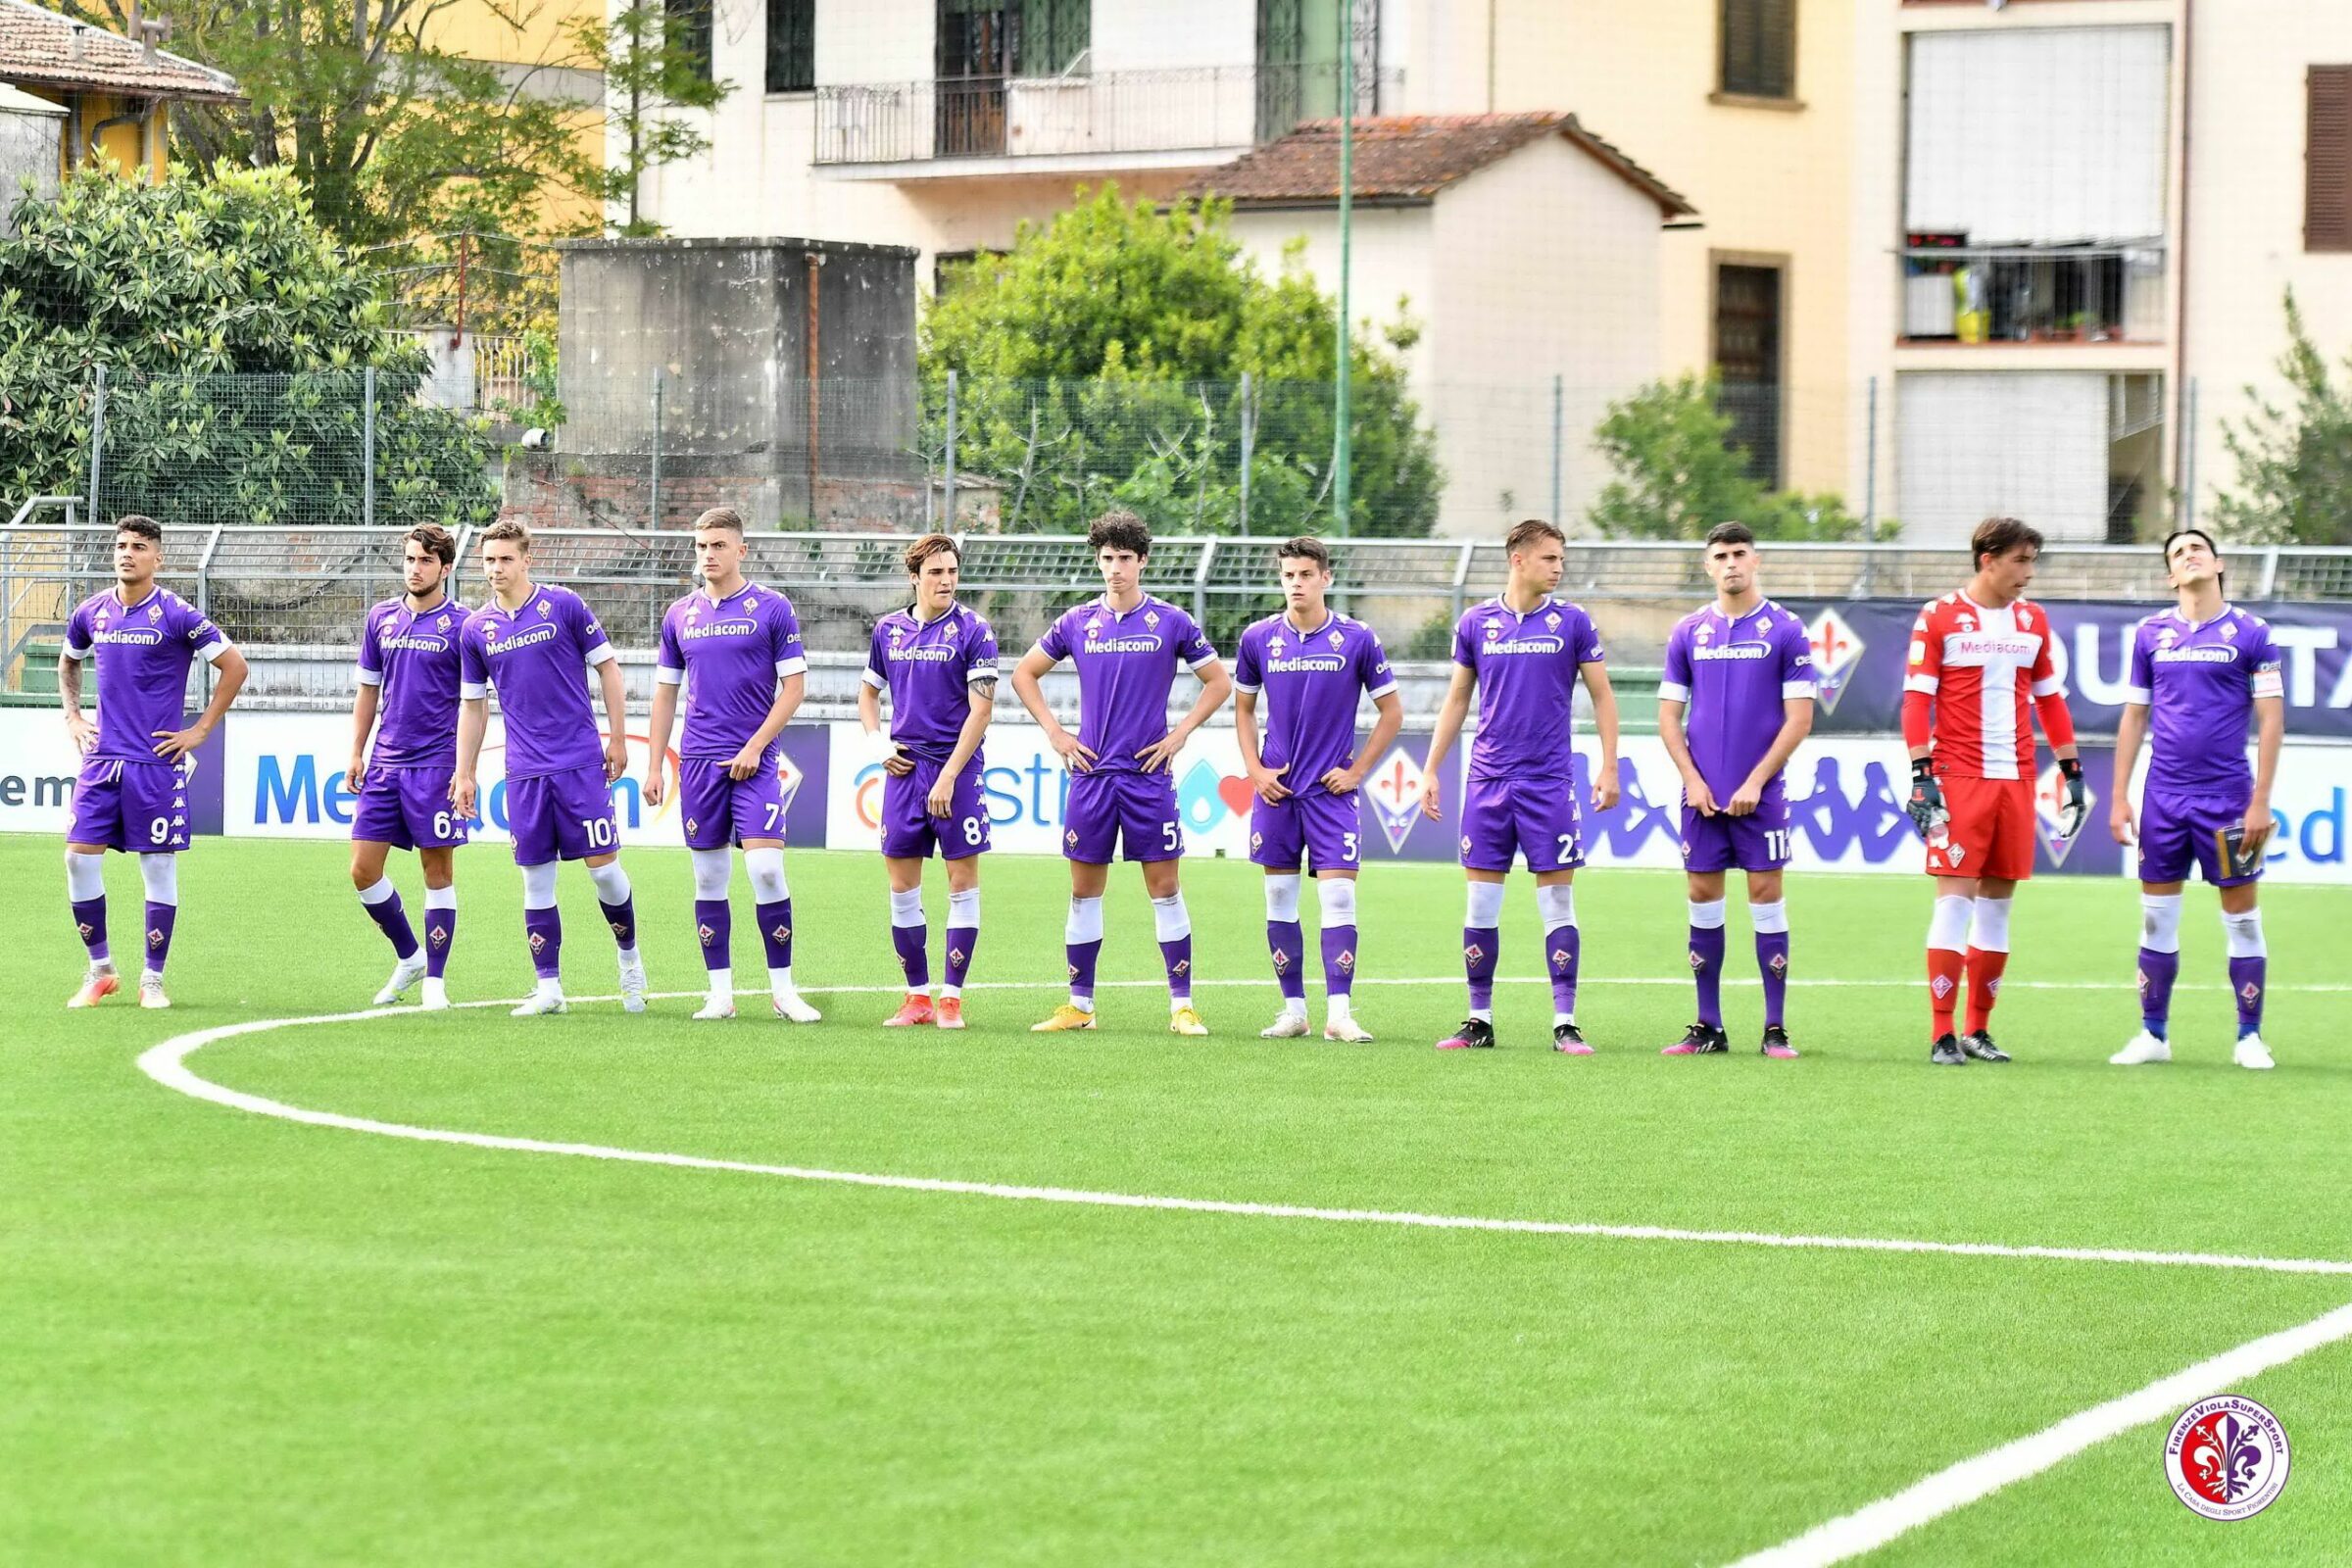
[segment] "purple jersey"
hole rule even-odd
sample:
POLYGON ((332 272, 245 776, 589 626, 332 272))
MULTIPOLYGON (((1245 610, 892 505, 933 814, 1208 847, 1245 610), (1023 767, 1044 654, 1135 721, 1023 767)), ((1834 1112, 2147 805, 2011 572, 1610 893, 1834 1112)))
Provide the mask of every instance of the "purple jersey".
POLYGON ((2172 610, 2149 617, 2137 626, 2129 662, 2125 701, 2150 708, 2149 785, 2180 793, 2242 791, 2251 781, 2251 770, 2244 751, 2254 699, 2281 697, 2280 653, 2265 620, 2227 605, 2218 615, 2199 624, 2172 610))
POLYGON ((137 603, 124 606, 118 586, 87 599, 72 612, 66 634, 66 654, 77 662, 89 661, 95 651, 98 691, 97 735, 90 759, 159 762, 155 750, 159 734, 177 733, 183 726, 187 677, 194 658, 214 662, 231 646, 208 616, 170 591, 155 586, 137 603))
POLYGON ((1785 718, 1784 702, 1814 695, 1809 639, 1798 617, 1767 599, 1738 619, 1727 619, 1715 606, 1706 607, 1677 623, 1667 643, 1659 697, 1688 705, 1686 736, 1693 763, 1717 802, 1729 801, 1769 751, 1785 718))
POLYGON ((861 678, 868 687, 889 692, 891 707, 890 734, 895 743, 915 758, 942 763, 951 758, 969 710, 969 686, 998 678, 998 648, 993 629, 984 618, 960 605, 952 605, 946 612, 925 623, 910 609, 892 612, 877 622, 870 640, 868 660, 861 678))
POLYGON ((1348 766, 1353 756, 1359 696, 1377 699, 1394 691, 1396 684, 1377 634, 1364 623, 1327 612, 1318 627, 1301 633, 1284 613, 1254 622, 1242 633, 1236 656, 1235 688, 1252 694, 1264 691, 1260 759, 1268 768, 1289 766, 1286 782, 1294 791, 1306 789, 1331 770, 1348 766))
POLYGON ((362 631, 358 661, 359 683, 381 688, 371 767, 454 767, 461 679, 459 634, 469 612, 445 595, 437 607, 421 611, 412 610, 405 596, 378 603, 368 612, 362 631))
POLYGON ((1167 707, 1179 661, 1198 671, 1218 656, 1188 612, 1148 594, 1122 615, 1102 597, 1065 612, 1035 645, 1053 661, 1070 660, 1079 681, 1081 719, 1079 739, 1096 757, 1090 773, 1141 772, 1138 755, 1168 735, 1167 707))
MULTIPOLYGON (((807 664, 798 619, 787 596, 749 581, 728 598, 715 601, 700 589, 675 602, 665 613, 661 632, 656 673, 659 683, 687 685, 681 758, 727 760, 737 755, 766 722, 783 677, 805 672, 807 664)), ((777 742, 767 750, 772 763, 777 742)))
POLYGON ((1479 780, 1565 775, 1569 762, 1575 692, 1582 664, 1605 659, 1599 636, 1586 611, 1568 601, 1545 598, 1523 617, 1497 598, 1470 609, 1457 623, 1451 660, 1476 674, 1480 720, 1470 755, 1469 779, 1479 780))
POLYGON ((494 684, 505 724, 506 773, 509 778, 538 777, 603 766, 603 746, 588 697, 585 669, 616 657, 600 625, 579 596, 561 586, 536 585, 519 610, 508 611, 493 600, 472 613, 461 628, 463 698, 481 699, 494 684))

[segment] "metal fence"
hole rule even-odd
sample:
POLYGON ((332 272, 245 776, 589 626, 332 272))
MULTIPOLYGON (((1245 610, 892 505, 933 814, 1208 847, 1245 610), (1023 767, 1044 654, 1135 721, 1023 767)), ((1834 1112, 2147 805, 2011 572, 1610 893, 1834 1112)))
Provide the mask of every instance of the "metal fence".
MULTIPOLYGON (((251 648, 350 650, 367 607, 401 592, 398 529, 217 527, 171 534, 164 583, 210 613, 234 641, 251 648)), ((1335 549, 1345 609, 1377 628, 1396 660, 1442 660, 1463 609, 1502 589, 1508 563, 1499 545, 1488 542, 1357 540, 1335 549)), ((111 528, 46 519, 66 509, 63 497, 50 514, 30 512, 0 533, 0 656, 12 693, 42 682, 73 605, 111 583, 111 528)), ((874 620, 906 600, 900 557, 911 535, 752 534, 750 575, 792 595, 812 653, 862 654, 874 620)), ((652 649, 664 610, 693 584, 690 535, 636 538, 600 530, 552 530, 536 535, 532 563, 539 577, 577 588, 623 649, 652 649)), ((1711 593, 1693 548, 1677 544, 1572 544, 1561 593, 1592 606, 1620 660, 1653 663, 1673 619, 1711 593)), ((1100 577, 1081 538, 964 535, 963 597, 993 621, 1004 647, 1025 648, 1070 604, 1100 591, 1100 577)), ((1243 624, 1281 607, 1269 544, 1209 536, 1158 540, 1146 581, 1153 593, 1190 608, 1227 649, 1243 624)), ((1785 599, 1926 599, 1954 585, 1962 570, 1950 552, 1887 546, 1774 545, 1767 556, 1767 589, 1785 599)), ((2044 555, 2034 592, 2043 599, 2161 599, 2151 551, 2057 547, 2044 555)), ((2352 549, 2243 550, 2231 559, 2238 599, 2352 599, 2352 549)), ((458 596, 478 603, 484 591, 470 567, 471 529, 461 541, 458 596)))

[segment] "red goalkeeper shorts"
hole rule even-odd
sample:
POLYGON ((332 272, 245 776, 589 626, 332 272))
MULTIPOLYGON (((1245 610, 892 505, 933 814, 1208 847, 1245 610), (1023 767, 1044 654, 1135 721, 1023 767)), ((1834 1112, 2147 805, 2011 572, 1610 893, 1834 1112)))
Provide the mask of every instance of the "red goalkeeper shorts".
POLYGON ((2015 881, 2029 880, 2034 871, 2037 831, 2033 781, 1942 776, 1939 781, 1950 817, 1946 844, 1928 846, 1927 872, 1935 876, 1987 877, 2015 881))

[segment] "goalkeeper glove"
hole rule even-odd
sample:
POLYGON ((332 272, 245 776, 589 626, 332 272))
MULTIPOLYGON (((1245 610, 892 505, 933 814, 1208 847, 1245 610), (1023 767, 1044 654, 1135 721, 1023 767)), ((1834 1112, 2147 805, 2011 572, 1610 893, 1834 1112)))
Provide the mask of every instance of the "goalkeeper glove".
POLYGON ((1942 835, 1950 819, 1938 783, 1933 773, 1930 759, 1915 759, 1912 765, 1912 785, 1905 808, 1924 840, 1934 842, 1942 835))
POLYGON ((2059 764, 2065 788, 2066 799, 2059 811, 2059 829, 2062 838, 2071 843, 2080 832, 2087 816, 2086 787, 2082 768, 2079 759, 2062 759, 2059 764))

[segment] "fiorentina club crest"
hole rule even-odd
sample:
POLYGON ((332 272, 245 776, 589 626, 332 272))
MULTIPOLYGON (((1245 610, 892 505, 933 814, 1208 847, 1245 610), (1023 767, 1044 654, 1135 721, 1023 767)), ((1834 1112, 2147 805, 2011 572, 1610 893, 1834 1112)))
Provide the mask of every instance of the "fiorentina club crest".
POLYGON ((1272 953, 1272 964, 1278 975, 1288 974, 1291 962, 1290 954, 1286 951, 1278 949, 1272 953))
MULTIPOLYGON (((2061 831, 2062 815, 2067 797, 2064 775, 2053 761, 2037 778, 2034 793, 2034 806, 2037 834, 2053 867, 2061 867, 2074 847, 2074 841, 2067 839, 2061 831)), ((2085 782, 2085 820, 2098 802, 2085 782)))
POLYGON ((2238 1396, 2223 1395, 2193 1403, 2175 1422, 2166 1440, 2164 1458, 2166 1477, 2183 1505, 2207 1520, 2233 1522, 2252 1517, 2274 1502, 2287 1482, 2292 1456, 2287 1437, 2277 1417, 2266 1406, 2238 1396))
POLYGON ((1931 983, 1931 991, 1938 1002, 1948 1000, 1956 989, 1955 982, 1947 975, 1937 974, 1931 983))
POLYGON ((1398 854, 1420 816, 1420 803, 1425 778, 1419 763, 1401 747, 1396 747, 1376 767, 1364 785, 1393 854, 1398 854))
POLYGON ((1336 629, 1328 635, 1328 645, 1336 652, 1343 647, 1345 640, 1343 633, 1336 629))
POLYGON ((1344 949, 1336 958, 1336 964, 1343 974, 1351 974, 1355 965, 1355 956, 1351 949, 1344 949))
POLYGON ((1866 648, 1862 639, 1834 608, 1825 608, 1806 628, 1814 669, 1817 701, 1824 712, 1834 712, 1866 648))
POLYGON ((792 934, 791 927, 787 924, 779 923, 769 934, 773 941, 780 945, 790 942, 792 934))

